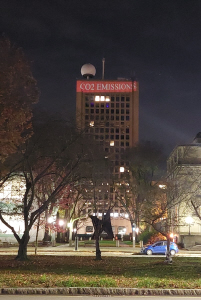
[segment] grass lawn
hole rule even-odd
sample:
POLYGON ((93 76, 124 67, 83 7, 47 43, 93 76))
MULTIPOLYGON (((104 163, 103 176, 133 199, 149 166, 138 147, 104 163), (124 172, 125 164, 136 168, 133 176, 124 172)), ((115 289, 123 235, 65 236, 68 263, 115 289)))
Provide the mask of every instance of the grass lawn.
MULTIPOLYGON (((101 240, 99 241, 100 247, 116 247, 116 239, 115 241, 109 240, 101 240)), ((79 241, 79 246, 88 246, 93 245, 93 246, 95 245, 95 241, 93 240, 86 240, 84 241, 79 241)), ((134 244, 130 241, 122 241, 124 242, 119 241, 119 242, 128 246, 132 246, 134 244)), ((137 246, 138 246, 137 242, 136 245, 137 246)))
POLYGON ((31 256, 29 261, 23 262, 15 261, 13 256, 0 256, 0 287, 90 287, 119 287, 142 288, 201 288, 201 258, 188 258, 174 257, 172 266, 164 264, 164 257, 159 257, 155 258, 149 257, 141 258, 136 256, 131 258, 117 257, 104 257, 102 261, 96 261, 94 257, 46 256, 31 256))
MULTIPOLYGON (((101 240, 99 241, 100 247, 115 247, 116 245, 116 241, 106 240, 101 240)), ((79 246, 90 246, 90 245, 94 246, 95 244, 95 240, 87 240, 83 241, 79 241, 79 246)))

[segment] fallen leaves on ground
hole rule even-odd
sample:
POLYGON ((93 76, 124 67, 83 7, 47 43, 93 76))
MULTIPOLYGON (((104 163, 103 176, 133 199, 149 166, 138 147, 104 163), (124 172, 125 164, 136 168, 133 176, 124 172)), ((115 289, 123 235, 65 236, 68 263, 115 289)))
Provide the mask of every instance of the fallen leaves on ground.
POLYGON ((74 257, 66 256, 30 256, 29 261, 17 261, 11 256, 1 256, 0 257, 0 287, 81 287, 85 286, 94 287, 119 287, 142 288, 201 288, 201 258, 183 258, 175 257, 172 265, 164 265, 163 261, 164 259, 160 257, 156 258, 138 257, 127 258, 121 257, 105 257, 100 261, 95 260, 95 257, 78 256, 74 257))

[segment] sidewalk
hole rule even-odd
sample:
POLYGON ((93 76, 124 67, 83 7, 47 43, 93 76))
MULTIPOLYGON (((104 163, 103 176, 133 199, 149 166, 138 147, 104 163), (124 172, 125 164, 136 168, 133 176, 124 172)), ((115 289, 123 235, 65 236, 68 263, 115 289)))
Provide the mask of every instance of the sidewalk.
MULTIPOLYGON (((90 254, 94 255, 95 251, 96 251, 95 246, 87 246, 89 247, 84 246, 80 247, 78 245, 78 250, 75 250, 75 246, 70 247, 68 244, 63 244, 55 247, 51 246, 44 246, 38 247, 37 252, 37 254, 44 254, 65 255, 76 255, 85 255, 90 254)), ((135 248, 129 247, 100 247, 101 253, 109 253, 116 254, 120 255, 121 253, 123 254, 127 254, 140 253, 141 248, 137 247, 134 249, 135 248)), ((0 249, 0 255, 13 255, 17 254, 18 248, 19 247, 3 247, 1 248, 0 249)), ((35 248, 33 247, 28 246, 27 250, 28 254, 34 254, 35 252, 35 248)))
MULTIPOLYGON (((78 246, 78 250, 75 250, 75 246, 69 246, 69 244, 63 244, 55 247, 51 246, 44 246, 38 247, 37 252, 38 255, 55 255, 64 256, 68 255, 77 256, 94 256, 96 251, 95 246, 78 246)), ((140 255, 141 248, 139 247, 135 247, 135 248, 127 246, 122 246, 124 247, 119 246, 121 247, 100 247, 101 252, 103 257, 104 256, 126 256, 130 257, 132 255, 140 255)), ((179 252, 176 256, 201 256, 201 246, 200 248, 196 247, 195 249, 189 249, 191 250, 185 249, 179 250, 179 252)), ((0 255, 17 255, 18 249, 18 247, 14 247, 13 246, 9 247, 1 247, 0 250, 0 255)), ((27 253, 28 251, 28 255, 34 255, 35 253, 35 248, 32 246, 28 246, 27 253)))

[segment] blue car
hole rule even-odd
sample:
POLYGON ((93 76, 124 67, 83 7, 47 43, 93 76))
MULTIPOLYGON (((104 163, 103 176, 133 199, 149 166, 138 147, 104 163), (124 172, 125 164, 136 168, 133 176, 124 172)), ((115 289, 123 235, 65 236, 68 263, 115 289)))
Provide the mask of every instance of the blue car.
MULTIPOLYGON (((148 254, 146 255, 159 254, 166 254, 167 248, 167 241, 159 241, 151 245, 149 245, 144 248, 142 248, 141 253, 148 254)), ((173 242, 171 242, 170 245, 170 252, 173 257, 176 253, 178 253, 178 249, 177 245, 173 242)))

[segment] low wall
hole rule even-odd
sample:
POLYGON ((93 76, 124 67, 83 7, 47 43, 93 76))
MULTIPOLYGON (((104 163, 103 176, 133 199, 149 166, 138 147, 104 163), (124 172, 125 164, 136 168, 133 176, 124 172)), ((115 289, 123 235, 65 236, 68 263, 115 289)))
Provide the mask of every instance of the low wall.
POLYGON ((184 247, 187 248, 197 245, 201 245, 201 235, 181 235, 180 238, 182 244, 183 242, 184 247))

